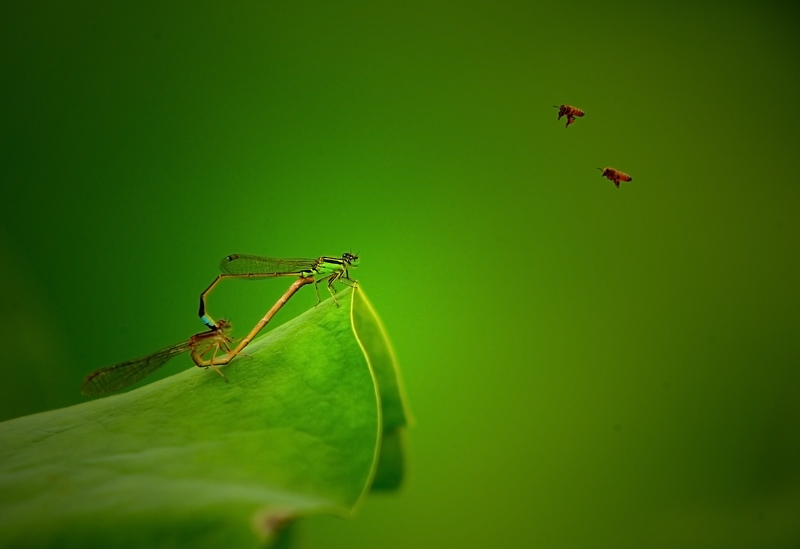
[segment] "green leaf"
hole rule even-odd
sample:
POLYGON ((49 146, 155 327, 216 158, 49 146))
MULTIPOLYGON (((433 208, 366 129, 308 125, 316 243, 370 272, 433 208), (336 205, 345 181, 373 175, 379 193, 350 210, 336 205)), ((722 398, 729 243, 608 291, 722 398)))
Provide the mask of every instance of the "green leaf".
POLYGON ((396 358, 383 325, 363 291, 359 290, 353 296, 353 326, 358 339, 362 346, 378 383, 382 416, 382 437, 378 467, 372 485, 372 490, 393 490, 399 487, 403 479, 405 467, 404 429, 409 425, 409 416, 396 358))
POLYGON ((361 289, 341 291, 337 308, 330 299, 255 341, 225 369, 228 384, 212 371, 194 368, 130 392, 66 408, 0 423, 0 546, 118 547, 129 546, 257 546, 271 540, 283 524, 300 516, 323 512, 350 517, 377 477, 380 489, 398 486, 403 474, 401 432, 407 417, 394 357, 382 326, 361 289))

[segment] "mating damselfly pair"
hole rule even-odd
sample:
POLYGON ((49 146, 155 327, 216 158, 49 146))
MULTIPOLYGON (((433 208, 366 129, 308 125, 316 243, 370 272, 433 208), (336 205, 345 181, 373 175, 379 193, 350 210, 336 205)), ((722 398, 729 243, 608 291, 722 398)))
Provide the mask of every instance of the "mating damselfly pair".
POLYGON ((126 361, 94 371, 85 378, 80 391, 87 396, 96 396, 122 389, 139 381, 159 368, 175 356, 188 352, 196 366, 206 368, 211 367, 225 379, 224 375, 218 367, 229 363, 264 327, 280 309, 303 285, 314 284, 317 295, 317 305, 321 302, 318 285, 326 281, 329 292, 337 306, 334 283, 340 282, 354 287, 357 282, 351 278, 349 269, 358 266, 358 254, 345 253, 340 257, 323 256, 316 259, 283 259, 237 254, 227 256, 219 263, 222 274, 218 275, 208 288, 201 293, 199 315, 208 330, 191 336, 187 341, 176 344, 141 358, 126 361), (294 276, 298 278, 244 338, 234 341, 229 335, 232 325, 226 320, 215 321, 207 314, 206 307, 207 298, 220 281, 227 278, 259 279, 294 276))

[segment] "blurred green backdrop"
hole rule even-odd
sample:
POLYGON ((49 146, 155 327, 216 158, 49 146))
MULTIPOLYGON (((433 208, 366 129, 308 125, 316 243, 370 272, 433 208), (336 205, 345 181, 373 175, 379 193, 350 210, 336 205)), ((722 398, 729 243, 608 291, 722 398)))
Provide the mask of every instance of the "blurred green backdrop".
MULTIPOLYGON (((402 494, 370 498, 355 521, 315 517, 293 533, 298 547, 797 547, 800 542, 800 290, 798 197, 800 10, 795 2, 656 3, 372 2, 24 2, 13 0, 1 6, 0 175, 4 187, 0 243, 5 359, 0 408, 3 419, 81 402, 77 386, 89 370, 157 350, 200 330, 196 297, 215 275, 218 260, 230 252, 299 257, 359 251, 363 264, 355 273, 379 311, 397 348, 416 424, 409 434, 410 474, 402 494), (588 113, 566 131, 552 105, 571 103, 588 113), (612 165, 634 176, 618 190, 594 168, 612 165)), ((241 282, 215 292, 212 312, 245 329, 287 284, 241 282)), ((289 304, 294 313, 314 304, 312 293, 289 304)), ((186 358, 164 368, 163 376, 191 366, 186 358)))

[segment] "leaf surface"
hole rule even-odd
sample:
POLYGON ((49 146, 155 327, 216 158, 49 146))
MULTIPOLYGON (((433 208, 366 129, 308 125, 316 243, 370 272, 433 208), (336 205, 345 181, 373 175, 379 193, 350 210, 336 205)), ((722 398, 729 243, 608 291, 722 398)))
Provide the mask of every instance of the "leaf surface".
POLYGON ((360 288, 339 293, 340 308, 330 299, 252 342, 225 370, 228 384, 211 370, 191 369, 136 390, 62 409, 11 420, 0 425, 0 546, 156 546, 257 546, 272 539, 276 531, 288 520, 318 512, 349 516, 372 486, 377 470, 381 488, 398 487, 403 474, 401 430, 407 417, 393 353, 383 328, 360 288))

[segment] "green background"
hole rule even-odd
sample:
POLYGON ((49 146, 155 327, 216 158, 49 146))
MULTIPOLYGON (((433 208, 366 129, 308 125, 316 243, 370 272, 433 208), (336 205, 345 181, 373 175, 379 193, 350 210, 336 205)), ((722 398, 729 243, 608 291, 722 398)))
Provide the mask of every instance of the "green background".
MULTIPOLYGON (((3 202, 0 242, 5 357, 0 395, 1 419, 81 402, 79 380, 92 369, 154 351, 202 329, 195 315, 198 293, 215 277, 217 261, 229 252, 298 257, 360 252, 363 265, 354 273, 381 314, 398 353, 416 423, 409 433, 409 475, 403 493, 371 497, 353 522, 322 516, 305 521, 293 536, 298 547, 796 547, 800 540, 800 281, 798 199, 800 11, 794 2, 655 3, 409 2, 16 2, 0 6, 0 168, 3 202), (587 111, 566 131, 553 106, 565 102, 587 111), (594 168, 608 165, 635 178, 617 189, 594 168)), ((245 331, 288 284, 273 282, 228 284, 212 297, 211 312, 245 331)), ((283 320, 315 303, 310 290, 291 302, 283 320)), ((161 377, 190 367, 186 357, 164 368, 161 377)))

